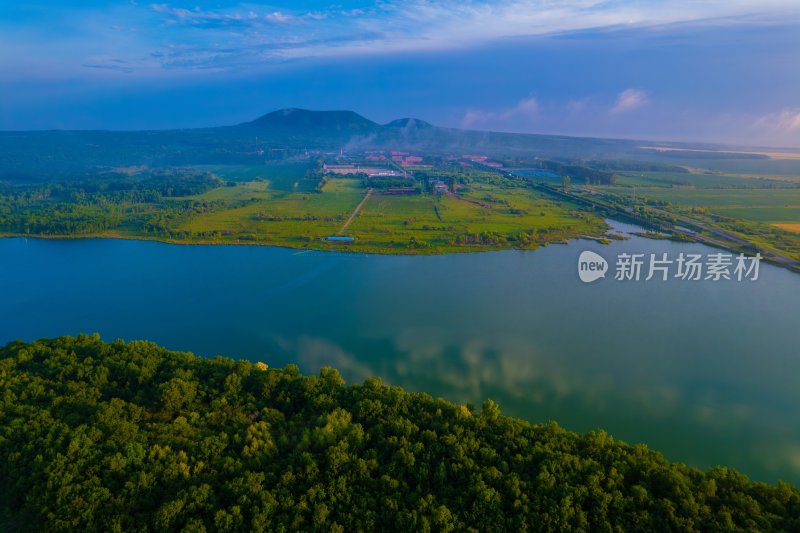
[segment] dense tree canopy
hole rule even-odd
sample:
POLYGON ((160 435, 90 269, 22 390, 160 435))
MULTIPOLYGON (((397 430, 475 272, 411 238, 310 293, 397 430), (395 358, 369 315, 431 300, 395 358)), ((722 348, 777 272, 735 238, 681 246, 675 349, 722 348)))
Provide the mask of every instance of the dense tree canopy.
POLYGON ((170 223, 192 213, 212 210, 214 205, 190 200, 163 200, 204 193, 223 184, 222 180, 208 173, 186 169, 160 169, 143 171, 141 175, 130 176, 109 172, 89 174, 84 178, 63 182, 53 182, 11 186, 0 182, 0 232, 30 235, 78 235, 95 234, 118 229, 123 225, 135 228, 146 233, 170 234, 170 223))
POLYGON ((295 366, 270 370, 265 365, 219 358, 211 360, 165 350, 149 342, 104 343, 95 335, 25 343, 17 342, 0 349, 0 529, 118 531, 280 531, 284 530, 367 531, 540 531, 544 530, 643 531, 800 530, 800 491, 790 485, 753 483, 732 469, 718 468, 705 472, 669 462, 648 448, 617 442, 603 432, 578 435, 552 424, 538 425, 502 416, 497 405, 488 400, 481 410, 383 385, 377 377, 355 386, 346 386, 336 369, 323 368, 318 376, 302 377, 295 366))

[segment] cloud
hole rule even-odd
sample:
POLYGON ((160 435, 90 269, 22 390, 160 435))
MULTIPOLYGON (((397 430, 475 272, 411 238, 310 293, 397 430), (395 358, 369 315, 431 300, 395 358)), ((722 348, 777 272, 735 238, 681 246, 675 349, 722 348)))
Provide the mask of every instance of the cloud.
MULTIPOLYGON (((668 7, 656 2, 589 0, 466 0, 384 0, 350 9, 335 4, 309 12, 289 2, 274 2, 269 9, 261 9, 255 4, 231 2, 218 4, 214 10, 155 2, 144 8, 131 4, 131 19, 139 19, 148 30, 140 45, 150 50, 138 50, 139 56, 148 56, 170 45, 207 46, 212 67, 225 69, 227 56, 218 56, 212 48, 217 45, 229 48, 241 46, 244 53, 231 55, 230 70, 254 67, 289 58, 348 56, 406 51, 440 50, 469 47, 501 38, 562 34, 605 28, 653 27, 658 25, 712 21, 716 24, 734 24, 752 22, 752 12, 773 14, 784 11, 790 6, 785 0, 774 0, 757 8, 746 0, 696 2, 688 0, 677 0, 668 7), (278 43, 270 54, 251 53, 244 62, 248 47, 263 42, 278 43), (152 20, 144 20, 147 12, 152 20)), ((109 20, 108 26, 119 25, 122 19, 109 20)), ((101 53, 97 39, 93 53, 101 53)))
POLYGON ((800 108, 786 108, 776 112, 767 113, 751 119, 749 124, 744 123, 740 130, 746 133, 749 139, 776 146, 791 147, 800 147, 800 108))
POLYGON ((619 93, 616 102, 609 112, 612 115, 623 113, 643 107, 649 103, 648 94, 644 91, 638 89, 630 88, 619 93))
POLYGON ((777 113, 773 113, 760 117, 755 121, 755 125, 763 128, 777 130, 785 132, 800 132, 800 108, 794 109, 785 109, 777 113))
POLYGON ((519 102, 512 112, 512 114, 537 114, 539 107, 539 103, 535 98, 531 97, 519 102))
POLYGON ((167 24, 181 25, 207 29, 224 28, 250 28, 259 27, 271 24, 285 24, 297 22, 297 17, 277 11, 261 14, 251 10, 244 12, 234 11, 229 13, 218 11, 205 11, 198 8, 190 9, 173 7, 167 4, 151 4, 149 9, 164 16, 167 24))
POLYGON ((102 70, 107 70, 120 72, 127 73, 133 73, 133 68, 122 65, 111 63, 86 63, 82 65, 87 68, 97 69, 102 70))
POLYGON ((101 54, 110 54, 132 61, 131 71, 148 75, 167 69, 174 71, 204 69, 245 72, 294 59, 341 57, 421 51, 465 49, 499 39, 529 36, 564 35, 610 28, 652 28, 667 24, 694 23, 725 25, 753 23, 752 13, 777 20, 792 6, 788 0, 771 0, 757 5, 748 0, 708 1, 675 0, 668 7, 659 2, 584 0, 382 0, 347 7, 337 4, 319 4, 312 9, 284 0, 277 0, 264 6, 239 0, 216 1, 213 9, 180 0, 142 4, 132 2, 103 6, 91 5, 43 10, 34 19, 0 21, 0 43, 10 49, 44 49, 48 52, 35 57, 17 58, 15 53, 0 57, 0 67, 8 77, 27 68, 33 61, 49 65, 49 72, 96 64, 88 58, 101 54), (175 49, 193 49, 191 58, 162 64, 157 58, 169 58, 175 49))
POLYGON ((538 100, 533 97, 529 97, 518 102, 514 107, 500 111, 488 111, 471 109, 467 110, 461 121, 461 127, 468 128, 478 125, 495 125, 510 121, 514 119, 529 119, 533 118, 538 114, 540 105, 538 100))

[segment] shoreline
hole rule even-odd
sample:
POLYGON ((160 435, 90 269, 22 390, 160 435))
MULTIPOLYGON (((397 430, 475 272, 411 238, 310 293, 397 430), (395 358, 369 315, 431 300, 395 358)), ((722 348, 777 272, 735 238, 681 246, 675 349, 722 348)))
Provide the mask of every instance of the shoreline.
POLYGON ((560 244, 565 245, 572 241, 581 240, 601 241, 605 236, 593 236, 583 235, 565 240, 557 240, 538 243, 524 247, 501 246, 463 247, 448 247, 444 249, 413 249, 397 250, 386 247, 378 247, 366 249, 358 249, 349 244, 321 246, 305 245, 295 245, 288 243, 260 242, 256 241, 183 240, 155 237, 112 233, 101 233, 73 235, 28 234, 11 233, 0 233, 0 239, 11 238, 25 238, 45 240, 66 240, 99 239, 143 241, 174 245, 191 246, 238 246, 273 247, 294 250, 349 253, 359 253, 375 255, 418 256, 429 256, 468 253, 476 253, 500 251, 533 251, 554 244, 560 244))
MULTIPOLYGON (((111 239, 156 242, 164 244, 188 246, 242 246, 273 247, 293 250, 364 254, 387 256, 433 256, 453 254, 492 252, 501 251, 533 251, 550 245, 559 244, 566 245, 573 241, 586 240, 608 245, 616 239, 607 237, 611 227, 602 236, 588 235, 580 235, 564 240, 557 240, 538 243, 525 247, 495 246, 486 246, 475 248, 448 247, 444 249, 415 249, 395 250, 385 247, 355 248, 350 244, 335 245, 324 241, 319 241, 320 246, 313 246, 317 241, 301 245, 286 243, 260 242, 254 241, 237 241, 199 240, 192 241, 117 233, 103 233, 72 235, 60 235, 0 233, 0 238, 26 238, 46 240, 111 239)), ((680 242, 693 242, 739 254, 740 249, 727 246, 723 243, 709 238, 694 238, 686 235, 686 240, 680 239, 680 242)), ((784 261, 768 256, 761 256, 763 262, 800 274, 800 268, 791 259, 781 257, 784 261)), ((657 238, 648 236, 641 232, 632 234, 642 238, 657 240, 663 239, 675 240, 672 235, 657 238)))

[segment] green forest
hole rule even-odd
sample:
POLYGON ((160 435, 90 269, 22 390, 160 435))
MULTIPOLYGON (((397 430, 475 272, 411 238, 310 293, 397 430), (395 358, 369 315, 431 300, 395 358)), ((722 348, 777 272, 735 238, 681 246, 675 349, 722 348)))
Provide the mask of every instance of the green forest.
POLYGON ((265 363, 203 358, 187 353, 171 352, 147 341, 104 343, 96 334, 32 342, 13 342, 0 350, 0 530, 7 531, 602 531, 800 531, 800 490, 790 485, 757 483, 724 466, 705 471, 670 462, 645 446, 625 444, 600 431, 579 435, 553 423, 535 424, 503 416, 497 404, 487 399, 481 409, 382 384, 377 377, 349 387, 334 368, 322 368, 317 376, 302 376, 296 366, 270 369, 265 363))

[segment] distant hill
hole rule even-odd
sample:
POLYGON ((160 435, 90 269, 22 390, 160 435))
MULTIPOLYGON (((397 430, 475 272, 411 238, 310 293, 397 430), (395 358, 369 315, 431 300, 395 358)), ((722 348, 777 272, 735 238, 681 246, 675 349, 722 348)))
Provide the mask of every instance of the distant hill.
MULTIPOLYGON (((523 157, 643 161, 674 164, 676 159, 668 153, 640 147, 660 145, 651 141, 644 141, 478 131, 439 127, 417 118, 400 118, 382 125, 349 110, 326 111, 289 108, 268 113, 252 121, 236 125, 193 129, 145 131, 0 131, 0 182, 24 182, 78 179, 109 168, 142 165, 154 167, 211 164, 253 164, 268 158, 278 158, 314 151, 404 150, 417 152, 449 154, 478 153, 493 157, 523 157)), ((692 148, 698 145, 670 143, 673 148, 692 148)))
POLYGON ((433 125, 425 121, 419 119, 413 118, 400 118, 402 119, 397 119, 390 122, 384 126, 392 128, 411 129, 430 129, 434 127, 433 125))
POLYGON ((359 133, 370 132, 380 129, 380 125, 352 111, 343 110, 337 111, 316 111, 294 108, 287 108, 268 113, 253 121, 242 124, 246 126, 270 129, 282 131, 308 132, 319 131, 329 131, 359 133))

